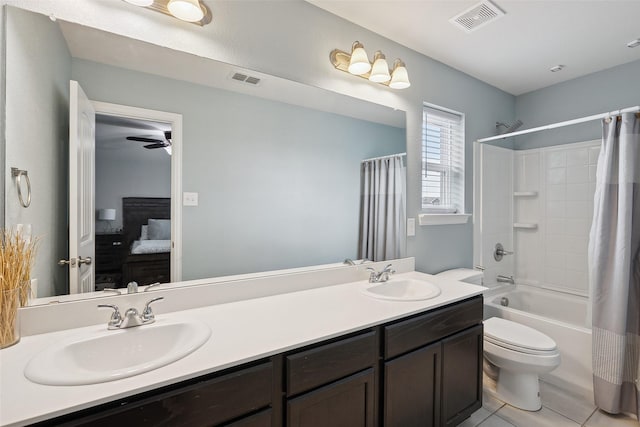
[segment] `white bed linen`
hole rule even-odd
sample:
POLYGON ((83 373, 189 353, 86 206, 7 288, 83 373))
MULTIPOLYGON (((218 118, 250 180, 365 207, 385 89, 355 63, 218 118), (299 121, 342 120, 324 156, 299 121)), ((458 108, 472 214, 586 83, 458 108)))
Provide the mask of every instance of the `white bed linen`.
POLYGON ((140 254, 163 253, 170 252, 171 246, 171 240, 137 240, 132 243, 131 250, 131 254, 140 254))

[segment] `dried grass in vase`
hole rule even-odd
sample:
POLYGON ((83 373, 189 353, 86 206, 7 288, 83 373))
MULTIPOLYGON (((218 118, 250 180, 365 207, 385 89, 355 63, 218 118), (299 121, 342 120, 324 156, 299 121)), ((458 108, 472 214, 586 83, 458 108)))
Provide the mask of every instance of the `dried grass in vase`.
POLYGON ((0 252, 0 349, 17 341, 17 307, 26 305, 30 291, 30 274, 34 262, 38 240, 25 236, 21 232, 3 229, 0 232, 1 245, 0 252))

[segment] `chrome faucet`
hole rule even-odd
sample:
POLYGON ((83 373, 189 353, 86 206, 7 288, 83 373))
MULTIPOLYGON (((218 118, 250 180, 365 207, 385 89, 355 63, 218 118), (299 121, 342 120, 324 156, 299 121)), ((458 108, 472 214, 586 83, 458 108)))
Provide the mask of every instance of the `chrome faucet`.
POLYGON ((396 271, 391 268, 393 264, 388 264, 384 269, 378 272, 373 268, 367 266, 367 270, 370 271, 369 283, 380 283, 388 281, 390 275, 395 273, 396 271))
POLYGON ((131 308, 127 309, 123 317, 120 313, 119 309, 116 305, 106 304, 101 304, 96 307, 100 308, 109 308, 113 310, 112 315, 108 323, 108 328, 109 330, 130 328, 152 323, 155 321, 155 316, 151 309, 150 305, 153 303, 164 299, 164 297, 159 297, 149 300, 146 304, 141 314, 136 308, 131 308))
POLYGON ((515 284, 513 276, 497 275, 497 277, 496 279, 498 283, 504 283, 515 284))

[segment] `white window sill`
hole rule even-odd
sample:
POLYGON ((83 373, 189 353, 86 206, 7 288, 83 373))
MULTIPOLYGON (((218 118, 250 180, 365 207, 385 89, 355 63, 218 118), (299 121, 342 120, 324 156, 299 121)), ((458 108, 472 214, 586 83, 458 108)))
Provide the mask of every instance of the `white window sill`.
POLYGON ((467 223, 472 214, 419 214, 418 217, 419 221, 419 225, 423 226, 426 225, 444 225, 463 224, 467 223))

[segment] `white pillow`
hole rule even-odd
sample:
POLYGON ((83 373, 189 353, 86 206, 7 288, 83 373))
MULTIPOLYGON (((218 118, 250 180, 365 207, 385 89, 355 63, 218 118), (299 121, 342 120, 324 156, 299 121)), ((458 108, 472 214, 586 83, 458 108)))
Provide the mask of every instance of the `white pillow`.
POLYGON ((141 227, 141 231, 139 240, 149 240, 148 233, 148 225, 142 225, 141 227))
POLYGON ((171 240, 171 227, 169 219, 148 219, 148 240, 171 240))

